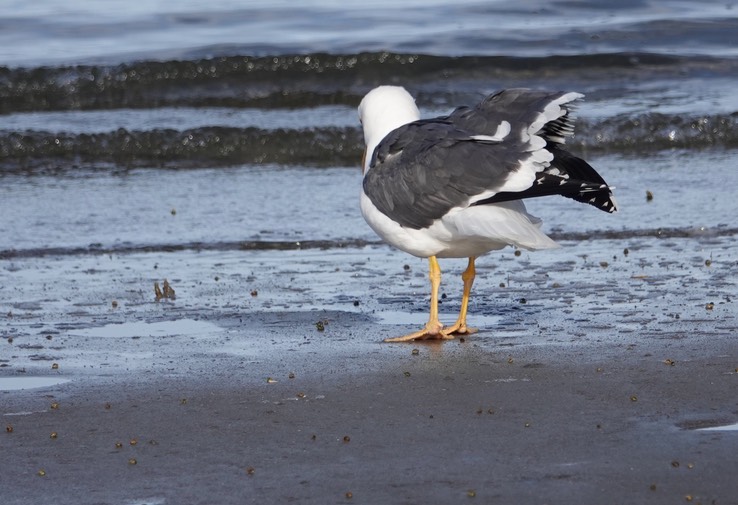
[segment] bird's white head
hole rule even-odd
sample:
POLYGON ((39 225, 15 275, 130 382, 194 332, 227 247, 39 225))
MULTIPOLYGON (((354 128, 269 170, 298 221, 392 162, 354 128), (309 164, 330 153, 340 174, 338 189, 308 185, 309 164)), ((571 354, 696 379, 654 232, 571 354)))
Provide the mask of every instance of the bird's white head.
POLYGON ((359 119, 362 124, 366 149, 362 169, 366 171, 369 161, 366 157, 371 155, 378 144, 391 132, 397 128, 420 118, 420 114, 413 98, 403 87, 383 85, 371 90, 362 100, 359 106, 359 119))

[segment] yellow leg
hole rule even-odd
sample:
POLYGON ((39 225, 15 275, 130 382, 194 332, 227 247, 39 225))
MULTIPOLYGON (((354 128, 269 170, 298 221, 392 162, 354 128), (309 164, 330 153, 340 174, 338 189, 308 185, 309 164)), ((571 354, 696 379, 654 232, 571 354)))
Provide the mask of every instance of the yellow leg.
POLYGON ((467 269, 462 274, 462 278, 464 286, 460 312, 457 320, 455 324, 442 330, 442 333, 447 336, 450 336, 454 334, 468 334, 477 332, 477 329, 467 327, 466 320, 469 300, 471 290, 476 273, 475 268, 475 258, 470 256, 467 269))
POLYGON ((438 313, 438 294, 441 278, 441 271, 436 257, 432 255, 429 259, 430 274, 429 275, 431 286, 430 317, 424 328, 416 332, 400 337, 385 339, 385 342, 405 342, 417 340, 432 339, 442 339, 453 338, 442 333, 442 325, 439 320, 438 313))

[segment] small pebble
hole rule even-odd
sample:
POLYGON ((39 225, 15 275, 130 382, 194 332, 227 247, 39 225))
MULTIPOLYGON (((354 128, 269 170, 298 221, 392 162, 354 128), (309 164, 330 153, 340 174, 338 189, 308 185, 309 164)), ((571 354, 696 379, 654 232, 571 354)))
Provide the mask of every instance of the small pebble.
POLYGON ((58 363, 53 363, 51 367, 51 368, 55 370, 59 368, 59 367, 58 363))
POLYGON ((350 442, 350 437, 347 435, 343 437, 343 442, 346 443, 350 442))
POLYGON ((38 476, 42 477, 46 476, 46 473, 44 469, 40 469, 37 473, 38 476))
POLYGON ((706 310, 713 310, 714 308, 714 303, 712 302, 710 302, 705 305, 706 310))
POLYGON ((53 439, 57 439, 58 436, 57 432, 51 432, 50 434, 50 438, 53 439))
POLYGON ((632 402, 636 402, 637 401, 637 397, 636 395, 632 395, 630 398, 630 399, 632 402))
POLYGON ((113 300, 111 303, 113 309, 114 307, 114 309, 118 307, 118 303, 117 300, 113 300))
POLYGON ((654 197, 653 193, 649 190, 647 190, 646 193, 646 200, 650 202, 651 201, 652 201, 654 197))
POLYGON ((131 465, 135 465, 137 464, 137 460, 135 458, 131 458, 128 460, 128 464, 131 465))
POLYGON ((411 354, 414 355, 419 355, 419 349, 415 348, 413 350, 412 348, 411 354))
POLYGON ((250 466, 246 468, 246 473, 251 476, 254 475, 255 471, 255 468, 251 466, 250 466))
POLYGON ((290 372, 288 375, 289 380, 290 379, 294 379, 295 378, 295 374, 294 372, 290 372))
POLYGON ((352 499, 353 497, 353 496, 352 492, 349 491, 345 493, 345 497, 348 499, 352 499))

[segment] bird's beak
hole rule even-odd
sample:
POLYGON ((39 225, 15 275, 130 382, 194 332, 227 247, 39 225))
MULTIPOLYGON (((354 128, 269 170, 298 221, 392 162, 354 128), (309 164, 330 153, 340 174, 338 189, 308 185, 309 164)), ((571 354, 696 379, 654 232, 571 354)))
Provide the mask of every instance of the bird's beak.
POLYGON ((365 162, 366 160, 367 150, 365 149, 362 156, 361 165, 361 169, 362 175, 364 174, 365 170, 365 162))

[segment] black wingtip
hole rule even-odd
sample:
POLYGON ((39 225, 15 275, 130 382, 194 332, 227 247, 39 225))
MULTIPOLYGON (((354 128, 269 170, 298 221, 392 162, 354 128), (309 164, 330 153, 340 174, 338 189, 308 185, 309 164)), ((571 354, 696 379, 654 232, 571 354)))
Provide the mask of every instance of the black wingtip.
POLYGON ((523 191, 517 192, 501 192, 483 200, 477 201, 472 205, 481 205, 528 198, 557 195, 590 205, 604 212, 613 213, 617 211, 617 203, 612 193, 612 189, 592 166, 585 161, 572 155, 557 145, 549 144, 548 148, 554 154, 554 158, 548 168, 538 173, 535 181, 531 187, 523 191))

